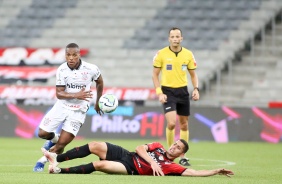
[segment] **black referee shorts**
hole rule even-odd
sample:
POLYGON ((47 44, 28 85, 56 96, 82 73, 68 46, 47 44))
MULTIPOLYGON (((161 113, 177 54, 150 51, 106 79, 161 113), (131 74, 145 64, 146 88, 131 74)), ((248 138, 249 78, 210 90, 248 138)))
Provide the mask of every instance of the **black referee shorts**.
POLYGON ((135 153, 132 153, 125 149, 117 145, 116 145, 106 142, 108 150, 107 149, 106 160, 112 161, 119 162, 124 165, 129 175, 139 175, 139 174, 136 169, 134 163, 133 158, 133 154, 135 153))
POLYGON ((172 88, 163 86, 161 87, 163 92, 163 93, 167 95, 167 102, 163 104, 164 113, 166 113, 172 111, 176 111, 178 115, 185 116, 189 116, 190 114, 190 103, 189 94, 187 86, 182 87, 178 88, 172 88))

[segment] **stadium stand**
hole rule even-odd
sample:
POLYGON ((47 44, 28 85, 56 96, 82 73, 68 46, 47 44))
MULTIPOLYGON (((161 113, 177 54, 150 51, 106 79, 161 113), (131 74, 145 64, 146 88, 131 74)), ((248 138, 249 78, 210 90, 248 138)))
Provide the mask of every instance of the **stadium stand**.
MULTIPOLYGON (((202 100, 206 102, 213 98, 219 106, 220 104, 236 106, 256 106, 267 107, 270 101, 280 101, 279 93, 281 86, 278 81, 280 76, 279 67, 281 59, 281 53, 282 45, 280 40, 282 35, 281 28, 281 1, 262 1, 260 10, 252 13, 248 22, 242 22, 239 28, 239 32, 231 36, 244 38, 245 37, 254 38, 254 45, 250 52, 246 49, 243 49, 246 45, 243 45, 239 47, 243 51, 237 53, 240 58, 234 61, 231 67, 230 71, 222 72, 221 80, 211 84, 212 88, 208 95, 203 96, 202 100)), ((249 47, 251 40, 247 45, 249 47)))
MULTIPOLYGON (((21 46, 35 48, 61 48, 70 42, 75 42, 84 48, 89 48, 90 52, 85 59, 98 65, 102 71, 106 86, 113 87, 141 87, 152 88, 151 72, 152 68, 152 59, 157 50, 167 45, 168 29, 174 26, 182 28, 184 36, 183 45, 193 51, 198 63, 198 72, 201 90, 205 89, 206 94, 202 93, 202 100, 196 104, 212 104, 235 103, 238 99, 247 98, 246 103, 252 104, 251 94, 247 89, 252 85, 256 86, 261 79, 250 83, 245 80, 238 80, 246 73, 255 69, 260 77, 264 71, 265 76, 275 75, 275 71, 267 73, 265 67, 244 66, 244 61, 258 61, 259 57, 244 56, 242 62, 235 62, 232 66, 233 70, 224 76, 226 67, 230 66, 252 38, 259 34, 281 10, 282 4, 280 0, 207 0, 203 1, 195 0, 160 0, 156 1, 146 0, 138 1, 116 0, 98 1, 86 0, 82 1, 72 0, 65 2, 53 0, 48 1, 32 0, 21 1, 11 0, 2 0, 0 8, 1 21, 0 26, 0 47, 21 46), (232 73, 232 80, 234 87, 230 88, 230 73, 232 73), (210 81, 218 79, 215 83, 210 81), (239 65, 244 67, 238 69, 239 65), (236 72, 237 70, 246 72, 236 72), (237 84, 237 80, 242 86, 237 84)), ((277 25, 276 38, 280 40, 281 31, 277 25)), ((265 37, 265 48, 271 39, 269 35, 265 37)), ((47 85, 54 85, 54 77, 48 80, 47 85)), ((256 45, 255 56, 261 52, 260 47, 256 45)), ((268 58, 275 60, 274 55, 269 54, 268 58)), ((276 44, 281 48, 281 42, 277 41, 276 44)), ((264 82, 264 85, 271 82, 264 82)), ((266 98, 263 103, 267 102, 266 98)))

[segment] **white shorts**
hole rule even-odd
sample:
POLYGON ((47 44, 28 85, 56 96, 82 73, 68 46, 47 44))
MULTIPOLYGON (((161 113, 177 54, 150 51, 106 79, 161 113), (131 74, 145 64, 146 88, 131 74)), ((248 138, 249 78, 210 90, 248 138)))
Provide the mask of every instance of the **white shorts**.
POLYGON ((45 115, 40 124, 38 127, 47 132, 55 132, 58 127, 59 127, 62 122, 63 124, 62 129, 76 136, 80 128, 84 122, 87 114, 79 110, 72 110, 64 108, 61 104, 56 103, 49 112, 45 115))

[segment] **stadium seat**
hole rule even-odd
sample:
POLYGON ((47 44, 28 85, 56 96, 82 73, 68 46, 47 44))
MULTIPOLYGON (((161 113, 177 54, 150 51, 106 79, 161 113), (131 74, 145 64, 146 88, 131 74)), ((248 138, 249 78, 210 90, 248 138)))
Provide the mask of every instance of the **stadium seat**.
MULTIPOLYGON (((116 86, 137 86, 151 87, 151 62, 157 50, 168 45, 168 30, 172 27, 181 27, 184 38, 182 45, 192 50, 198 62, 199 77, 201 85, 208 79, 213 78, 217 69, 226 66, 228 61, 232 60, 237 52, 245 47, 248 40, 255 34, 260 31, 277 11, 281 10, 282 3, 278 5, 262 0, 224 0, 208 0, 204 1, 194 0, 160 0, 152 2, 151 0, 134 1, 120 0, 97 1, 87 0, 82 1, 70 0, 66 3, 58 1, 24 0, 26 1, 9 0, 2 3, 0 7, 0 34, 2 47, 16 46, 20 45, 34 47, 63 47, 69 42, 77 42, 80 46, 89 48, 91 52, 86 60, 97 61, 102 70, 115 70, 117 66, 122 66, 120 71, 104 77, 116 86), (139 74, 139 78, 144 78, 143 83, 138 79, 124 82, 124 76, 117 76, 128 72, 130 65, 146 72, 139 72, 134 69, 133 73, 129 72, 126 76, 139 74), (265 7, 263 11, 261 6, 265 7)), ((279 72, 265 72, 266 77, 274 78, 281 77, 279 72)), ((260 51, 263 49, 258 47, 256 51, 260 51)))

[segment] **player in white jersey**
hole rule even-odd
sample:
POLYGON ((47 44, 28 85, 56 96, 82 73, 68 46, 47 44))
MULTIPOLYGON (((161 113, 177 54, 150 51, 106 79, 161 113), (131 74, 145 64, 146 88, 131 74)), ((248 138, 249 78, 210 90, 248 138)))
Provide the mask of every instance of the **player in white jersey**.
MULTIPOLYGON (((45 116, 40 123, 39 128, 38 136, 43 139, 47 140, 43 147, 51 152, 59 154, 63 152, 66 145, 72 141, 85 121, 86 113, 91 103, 89 102, 93 95, 90 88, 94 80, 96 82, 97 98, 96 97, 95 109, 99 116, 103 114, 98 105, 98 101, 102 94, 103 90, 103 79, 99 69, 96 65, 85 62, 80 59, 80 50, 78 45, 74 43, 71 43, 66 46, 66 62, 60 65, 57 70, 56 79, 56 95, 58 99, 50 111, 45 116), (62 128, 60 135, 55 133, 57 129, 62 123, 62 128)), ((42 156, 37 162, 33 170, 35 172, 41 172, 44 170, 44 166, 47 161, 46 157, 42 156)))

